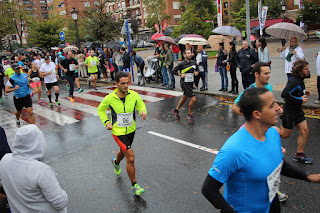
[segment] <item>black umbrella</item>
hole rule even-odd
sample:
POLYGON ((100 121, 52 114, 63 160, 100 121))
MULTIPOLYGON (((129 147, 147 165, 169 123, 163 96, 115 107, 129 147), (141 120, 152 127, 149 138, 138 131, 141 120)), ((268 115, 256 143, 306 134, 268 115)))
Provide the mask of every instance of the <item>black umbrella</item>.
POLYGON ((187 35, 188 34, 183 34, 179 36, 178 37, 179 40, 183 38, 183 37, 187 35))
POLYGON ((112 45, 111 49, 113 49, 119 51, 120 51, 120 48, 123 47, 119 44, 115 44, 113 45, 112 45))
POLYGON ((173 30, 172 28, 168 28, 163 34, 166 36, 170 36, 172 34, 173 30))
POLYGON ((14 53, 21 53, 26 51, 27 50, 23 48, 19 48, 15 50, 14 53))
POLYGON ((106 45, 107 48, 111 48, 115 45, 120 45, 120 43, 118 42, 108 42, 106 45))
POLYGON ((61 44, 57 47, 62 48, 64 48, 68 45, 62 44, 61 44))

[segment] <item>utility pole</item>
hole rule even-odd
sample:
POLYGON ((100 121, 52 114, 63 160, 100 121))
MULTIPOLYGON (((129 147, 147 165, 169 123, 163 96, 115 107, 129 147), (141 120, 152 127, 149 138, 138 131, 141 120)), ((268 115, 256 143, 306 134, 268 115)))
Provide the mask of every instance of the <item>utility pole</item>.
POLYGON ((248 45, 251 46, 251 38, 250 23, 250 11, 249 4, 249 0, 246 0, 246 27, 247 29, 246 33, 247 37, 248 45))

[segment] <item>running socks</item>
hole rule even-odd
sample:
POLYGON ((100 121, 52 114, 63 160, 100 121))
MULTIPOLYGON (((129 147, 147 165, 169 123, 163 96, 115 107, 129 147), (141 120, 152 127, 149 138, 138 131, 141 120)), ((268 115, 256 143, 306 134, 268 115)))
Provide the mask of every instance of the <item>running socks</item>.
POLYGON ((116 160, 115 159, 115 164, 118 165, 119 165, 119 162, 118 164, 116 160))
POLYGON ((59 96, 59 93, 55 93, 56 100, 58 100, 59 96))
POLYGON ((51 96, 52 95, 48 95, 49 102, 52 103, 51 96))

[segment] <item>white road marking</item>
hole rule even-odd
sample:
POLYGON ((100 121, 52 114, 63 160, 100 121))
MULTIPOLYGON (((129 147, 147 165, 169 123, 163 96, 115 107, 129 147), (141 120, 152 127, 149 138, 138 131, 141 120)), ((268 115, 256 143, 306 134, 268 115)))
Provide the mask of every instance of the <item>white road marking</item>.
POLYGON ((103 102, 101 101, 105 98, 103 97, 102 97, 94 95, 83 93, 79 94, 73 96, 77 97, 82 98, 94 101, 101 102, 103 102))
POLYGON ((47 119, 52 121, 62 126, 66 124, 70 124, 78 122, 78 120, 65 115, 50 109, 41 106, 37 104, 33 104, 33 111, 34 113, 46 118, 47 119))
POLYGON ((72 104, 69 100, 61 99, 60 98, 61 105, 65 107, 69 107, 74 109, 88 113, 89 113, 95 116, 98 116, 98 112, 96 107, 84 104, 77 102, 73 102, 72 104))
MULTIPOLYGON (((154 97, 146 95, 139 94, 142 99, 146 101, 155 102, 160 101, 165 99, 162 98, 154 97)), ((110 89, 102 89, 99 91, 102 91, 107 93, 111 93, 114 91, 110 89)))
POLYGON ((145 91, 154 92, 163 94, 175 96, 179 96, 183 95, 183 92, 171 90, 161 89, 154 88, 148 87, 143 87, 132 85, 131 86, 130 84, 129 89, 134 89, 132 90, 136 89, 138 90, 145 91))
POLYGON ((188 146, 204 151, 215 154, 218 154, 218 152, 219 151, 215 150, 202 146, 198 145, 182 140, 175 138, 170 136, 164 135, 163 134, 152 131, 148 131, 148 133, 153 135, 167 139, 172 141, 178 143, 188 146))

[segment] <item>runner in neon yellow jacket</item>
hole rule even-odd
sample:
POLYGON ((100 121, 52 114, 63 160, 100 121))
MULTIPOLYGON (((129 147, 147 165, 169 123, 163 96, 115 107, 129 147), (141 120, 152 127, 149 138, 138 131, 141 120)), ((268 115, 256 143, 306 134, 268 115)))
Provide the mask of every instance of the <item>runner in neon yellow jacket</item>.
POLYGON ((101 120, 105 127, 109 123, 113 125, 112 132, 113 135, 125 135, 134 132, 136 129, 135 114, 135 110, 139 110, 139 114, 142 112, 148 113, 147 112, 145 104, 137 92, 128 89, 128 93, 125 97, 125 101, 123 102, 116 93, 119 89, 115 89, 113 92, 106 96, 100 104, 98 108, 98 113, 101 120), (131 126, 127 127, 118 127, 117 114, 121 113, 133 113, 133 122, 131 126), (107 109, 110 109, 111 119, 108 119, 106 112, 107 109))
POLYGON ((132 147, 133 142, 136 128, 135 117, 135 110, 137 109, 139 113, 143 120, 145 120, 147 116, 147 112, 146 107, 144 103, 139 94, 135 92, 128 89, 128 87, 131 81, 127 73, 123 72, 118 72, 115 77, 117 84, 117 88, 113 92, 106 96, 100 104, 98 108, 98 112, 102 123, 106 126, 108 130, 112 130, 113 137, 118 145, 119 145, 120 149, 117 153, 117 156, 111 160, 113 165, 115 174, 120 176, 121 172, 120 163, 123 158, 126 157, 126 166, 128 175, 132 184, 133 193, 136 195, 140 195, 146 191, 136 182, 135 174, 134 155, 132 147), (111 115, 110 121, 105 110, 110 109, 111 115))

